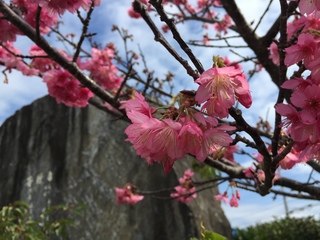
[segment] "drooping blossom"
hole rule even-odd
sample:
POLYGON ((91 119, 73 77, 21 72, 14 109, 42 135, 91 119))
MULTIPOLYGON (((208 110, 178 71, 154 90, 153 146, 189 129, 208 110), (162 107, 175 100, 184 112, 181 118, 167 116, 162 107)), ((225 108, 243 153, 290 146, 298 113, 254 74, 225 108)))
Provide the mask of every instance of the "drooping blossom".
POLYGON ((299 157, 300 153, 297 153, 293 148, 292 151, 287 154, 279 163, 282 169, 290 169, 298 163, 300 162, 299 157))
POLYGON ((123 188, 115 188, 116 194, 116 203, 119 204, 125 204, 125 203, 133 205, 140 201, 144 199, 144 196, 140 195, 136 193, 136 187, 129 184, 128 184, 123 188))
MULTIPOLYGON (((248 108, 251 106, 252 100, 251 95, 249 91, 249 86, 245 78, 244 74, 240 71, 231 66, 229 67, 224 67, 220 68, 214 67, 202 73, 196 82, 200 84, 196 94, 196 99, 199 104, 203 103, 208 100, 210 100, 212 105, 218 104, 222 108, 227 110, 235 104, 235 98, 243 105, 248 108)), ((225 114, 217 114, 217 116, 222 118, 227 116, 229 114, 225 114)), ((206 106, 206 109, 210 109, 210 106, 206 106)))
POLYGON ((269 57, 275 65, 279 65, 280 64, 280 60, 278 48, 277 44, 274 42, 273 41, 268 49, 270 50, 270 55, 269 57))
POLYGON ((240 193, 238 189, 236 189, 236 197, 239 201, 241 197, 240 198, 240 193))
POLYGON ((233 195, 235 194, 232 194, 232 196, 229 202, 230 206, 233 207, 238 207, 239 205, 238 199, 233 195))
POLYGON ((195 155, 199 152, 202 146, 203 142, 203 132, 200 128, 196 122, 190 121, 189 122, 184 124, 180 130, 178 135, 179 145, 186 153, 191 153, 189 154, 195 155))
POLYGON ((230 202, 229 201, 227 194, 227 192, 222 193, 224 194, 218 194, 214 196, 214 199, 221 202, 222 201, 226 203, 230 202))
POLYGON ((175 160, 183 157, 185 153, 178 145, 178 135, 181 128, 181 124, 170 119, 165 119, 162 121, 152 117, 151 118, 141 113, 135 111, 131 111, 127 113, 128 117, 134 121, 133 124, 129 125, 125 131, 128 137, 126 140, 131 142, 137 154, 146 159, 149 164, 156 162, 163 164, 165 172, 168 173, 171 169, 175 160))
POLYGON ((249 167, 249 168, 243 170, 243 172, 247 178, 253 178, 254 176, 254 172, 255 172, 253 167, 249 167))

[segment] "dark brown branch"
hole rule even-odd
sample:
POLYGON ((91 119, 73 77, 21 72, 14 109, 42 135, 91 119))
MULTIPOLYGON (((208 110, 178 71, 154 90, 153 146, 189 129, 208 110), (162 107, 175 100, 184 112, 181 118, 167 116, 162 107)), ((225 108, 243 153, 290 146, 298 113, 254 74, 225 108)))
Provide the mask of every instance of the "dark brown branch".
POLYGON ((269 161, 271 161, 271 157, 266 147, 264 142, 261 138, 257 129, 252 127, 243 119, 241 111, 239 109, 231 108, 229 110, 229 114, 235 119, 237 126, 237 128, 239 131, 243 131, 247 133, 251 136, 254 141, 256 145, 256 147, 260 154, 264 156, 264 158, 269 159, 269 161))
POLYGON ((319 173, 320 173, 320 165, 318 161, 314 160, 310 160, 306 163, 316 171, 319 173))
POLYGON ((255 33, 257 29, 260 25, 262 21, 262 20, 266 14, 268 12, 273 1, 274 0, 270 0, 268 5, 266 9, 260 18, 258 22, 253 31, 255 33))
POLYGON ((192 52, 192 51, 181 37, 174 23, 174 19, 169 19, 163 8, 162 4, 162 0, 152 0, 148 1, 154 6, 160 16, 161 21, 165 22, 168 26, 173 34, 173 38, 177 41, 181 48, 187 55, 194 65, 200 74, 205 71, 204 70, 202 65, 200 62, 195 56, 192 52))
MULTIPOLYGON (((278 84, 281 85, 286 80, 287 68, 285 64, 284 63, 285 56, 285 52, 284 50, 287 44, 287 23, 288 5, 286 0, 280 0, 281 10, 280 32, 280 37, 278 47, 280 62, 279 71, 279 75, 278 84)), ((276 111, 275 121, 275 125, 274 136, 272 140, 272 152, 273 156, 277 156, 279 146, 278 145, 281 129, 280 125, 281 121, 281 116, 276 111)), ((285 95, 286 90, 282 88, 279 89, 278 98, 276 104, 282 103, 284 101, 285 95)))
MULTIPOLYGON (((268 31, 261 39, 265 44, 266 46, 270 46, 272 42, 276 36, 279 32, 280 24, 281 14, 276 20, 268 31)), ((288 12, 290 15, 293 11, 294 12, 298 5, 298 2, 294 1, 292 1, 289 3, 288 12)))
POLYGON ((184 67, 189 75, 193 77, 194 80, 198 78, 199 76, 197 72, 191 68, 191 67, 186 60, 181 57, 172 47, 163 36, 153 22, 144 7, 140 2, 136 0, 136 1, 133 2, 133 7, 135 11, 139 13, 148 25, 154 34, 155 38, 155 41, 160 42, 175 59, 184 67))
POLYGON ((39 39, 40 36, 40 20, 41 12, 42 8, 39 6, 38 6, 36 14, 36 34, 39 39))
POLYGON ((208 157, 204 162, 208 165, 217 169, 228 174, 231 178, 239 178, 237 179, 245 178, 245 176, 243 172, 244 168, 241 166, 237 165, 231 166, 226 164, 222 161, 218 160, 215 160, 210 157, 208 157))
POLYGON ((83 25, 82 32, 81 36, 76 47, 76 50, 73 57, 73 62, 76 62, 79 55, 81 51, 81 47, 84 41, 87 36, 88 27, 90 22, 92 11, 93 13, 94 7, 94 1, 92 1, 91 4, 89 11, 88 10, 86 18, 83 22, 83 25))
POLYGON ((269 51, 268 49, 269 45, 266 45, 264 41, 263 41, 256 35, 248 24, 243 16, 234 0, 221 0, 222 5, 235 23, 237 28, 237 31, 248 45, 252 49, 256 55, 259 61, 270 75, 273 82, 280 88, 279 82, 278 84, 279 74, 277 67, 269 58, 269 51))
POLYGON ((320 200, 320 188, 311 185, 303 184, 297 181, 286 178, 281 178, 277 180, 274 183, 275 186, 280 186, 287 187, 293 190, 300 192, 304 192, 309 194, 314 198, 312 199, 316 199, 320 200))

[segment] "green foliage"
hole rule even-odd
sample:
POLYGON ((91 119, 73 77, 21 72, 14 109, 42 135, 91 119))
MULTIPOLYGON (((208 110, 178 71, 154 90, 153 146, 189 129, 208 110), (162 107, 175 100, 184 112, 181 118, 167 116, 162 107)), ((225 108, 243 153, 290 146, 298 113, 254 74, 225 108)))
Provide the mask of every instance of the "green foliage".
MULTIPOLYGON (((206 230, 204 230, 203 235, 204 236, 199 239, 202 240, 226 240, 228 239, 223 236, 217 233, 206 230)), ((190 238, 190 240, 199 240, 196 238, 190 238)))
POLYGON ((236 234, 234 240, 287 240, 295 240, 299 239, 314 240, 320 240, 320 222, 311 217, 306 218, 288 218, 276 220, 272 222, 268 223, 260 224, 243 229, 237 229, 236 234))
POLYGON ((84 205, 80 204, 52 206, 44 210, 40 215, 38 219, 32 219, 29 210, 29 205, 24 202, 18 201, 3 207, 0 212, 0 240, 38 240, 49 239, 54 236, 58 237, 61 239, 67 239, 67 229, 75 224, 71 217, 73 215, 78 215, 82 216, 84 208, 84 205))
POLYGON ((192 167, 193 171, 199 173, 199 174, 203 179, 207 179, 207 180, 218 177, 221 177, 221 173, 220 171, 216 169, 211 166, 209 166, 206 164, 202 163, 198 161, 194 161, 192 164, 192 167))

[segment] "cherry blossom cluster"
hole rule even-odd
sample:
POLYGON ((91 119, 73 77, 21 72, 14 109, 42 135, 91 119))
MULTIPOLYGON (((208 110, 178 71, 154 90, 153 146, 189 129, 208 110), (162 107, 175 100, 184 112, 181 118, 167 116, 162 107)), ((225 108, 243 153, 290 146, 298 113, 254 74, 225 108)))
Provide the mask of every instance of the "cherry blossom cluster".
POLYGON ((179 185, 174 188, 175 192, 170 195, 170 196, 176 200, 181 202, 186 203, 190 202, 192 199, 197 197, 196 190, 192 182, 192 176, 195 174, 189 169, 187 169, 184 173, 183 177, 179 178, 179 185))
POLYGON ((14 47, 12 42, 4 42, 0 48, 0 62, 6 67, 6 71, 7 71, 11 72, 12 68, 22 72, 24 75, 29 76, 36 75, 38 74, 38 70, 29 66, 24 62, 23 62, 21 58, 16 56, 21 54, 21 51, 14 47))
POLYGON ((45 72, 47 73, 43 76, 43 80, 47 85, 50 96, 54 97, 58 103, 63 103, 68 106, 75 107, 84 107, 88 104, 88 100, 94 96, 92 92, 87 88, 81 87, 80 82, 72 76, 69 72, 62 69, 55 69, 45 72))
MULTIPOLYGON (((37 13, 38 5, 35 1, 31 0, 11 0, 12 6, 16 13, 23 17, 25 21, 33 27, 37 26, 36 25, 37 13)), ((21 35, 22 33, 13 25, 3 18, 2 19, 0 13, 0 41, 4 42, 9 41, 16 41, 16 35, 21 35)), ((58 15, 54 13, 47 8, 43 8, 40 14, 39 20, 39 24, 40 32, 44 34, 50 32, 50 27, 54 25, 57 21, 58 15)))
MULTIPOLYGON (((62 102, 68 106, 84 107, 88 104, 88 100, 94 96, 89 89, 81 87, 80 83, 70 75, 66 75, 65 71, 60 66, 50 59, 45 57, 46 55, 44 51, 37 46, 33 46, 29 52, 33 56, 37 57, 32 60, 30 64, 34 69, 38 69, 43 76, 44 81, 47 85, 49 93, 52 97, 55 97, 58 103, 62 102), (69 84, 62 85, 67 82, 69 84), (66 79, 62 80, 63 76, 66 79), (61 92, 58 91, 60 88, 61 92)), ((92 47, 92 55, 86 61, 82 62, 79 59, 77 62, 80 68, 89 72, 92 78, 106 90, 117 90, 124 79, 118 75, 118 68, 111 62, 114 58, 114 49, 108 46, 101 50, 92 47)), ((61 51, 59 52, 67 59, 71 61, 71 59, 65 52, 61 51)))
POLYGON ((94 6, 99 6, 100 4, 100 0, 34 0, 34 2, 35 2, 40 5, 40 6, 60 15, 61 15, 66 11, 73 13, 81 7, 86 10, 88 10, 93 1, 94 6))
POLYGON ((188 108, 195 103, 194 97, 183 93, 180 94, 181 100, 179 109, 172 106, 167 109, 162 115, 160 120, 153 116, 157 111, 155 108, 149 106, 142 95, 136 92, 133 99, 123 102, 122 108, 126 108, 127 115, 132 122, 125 131, 128 137, 127 140, 131 142, 137 154, 146 159, 149 164, 156 162, 163 164, 166 174, 170 171, 175 161, 181 158, 186 154, 192 154, 200 161, 204 161, 206 157, 213 153, 217 149, 228 146, 233 140, 225 131, 233 130, 235 128, 227 125, 218 125, 218 121, 213 117, 206 117, 201 113, 188 108))
POLYGON ((231 207, 237 207, 239 206, 240 194, 240 193, 236 187, 236 183, 231 181, 226 191, 222 194, 218 194, 214 196, 214 199, 221 202, 229 203, 231 207), (230 186, 232 192, 230 200, 229 201, 228 194, 228 190, 230 186))
MULTIPOLYGON (((277 113, 284 117, 282 127, 285 127, 287 132, 295 142, 294 149, 288 156, 291 160, 285 166, 290 169, 296 162, 303 162, 315 158, 319 160, 320 140, 319 118, 320 114, 320 63, 319 59, 320 49, 320 5, 319 1, 310 1, 300 0, 299 5, 300 11, 303 15, 288 25, 288 37, 289 39, 300 30, 302 30, 294 44, 285 49, 286 54, 285 63, 288 67, 297 63, 302 64, 311 73, 305 78, 301 77, 291 79, 283 83, 281 87, 293 91, 290 100, 291 104, 277 104, 276 109, 277 113)), ((287 158, 281 161, 282 162, 287 158)))
MULTIPOLYGON (((300 0, 299 3, 299 9, 302 14, 307 14, 316 13, 316 14, 320 13, 320 1, 318 0, 300 0)), ((291 1, 298 1, 296 0, 288 0, 291 1)))
POLYGON ((233 140, 227 132, 235 129, 234 127, 222 124, 219 125, 216 117, 224 118, 228 116, 228 109, 232 107, 236 99, 246 107, 250 107, 252 100, 244 74, 234 67, 224 67, 222 59, 216 58, 214 67, 204 72, 196 81, 200 86, 196 92, 183 90, 178 96, 178 103, 179 107, 170 106, 156 118, 157 109, 149 106, 142 94, 135 92, 132 99, 122 102, 122 107, 126 110, 128 118, 133 122, 125 131, 128 137, 127 141, 131 142, 137 154, 146 159, 149 164, 156 162, 163 164, 166 174, 170 171, 175 161, 181 158, 186 154, 194 155, 198 161, 203 161, 210 155, 215 153, 222 148, 228 147, 233 140), (192 107, 202 104, 201 112, 197 111, 192 107))
MULTIPOLYGON (((42 34, 48 33, 53 25, 57 23, 58 16, 63 14, 66 11, 73 13, 81 7, 87 10, 92 5, 92 0, 28 0, 12 0, 11 2, 13 10, 28 23, 33 27, 36 27, 36 20, 39 19, 39 29, 42 34), (42 7, 39 18, 37 18, 37 12, 40 5, 42 7)), ((4 42, 9 41, 16 41, 16 35, 21 35, 21 32, 14 26, 6 20, 2 18, 0 13, 0 41, 4 42)), ((100 5, 100 0, 93 0, 94 7, 100 5)))
POLYGON ((123 79, 122 77, 118 76, 118 68, 114 65, 112 61, 114 58, 114 49, 112 45, 110 45, 101 50, 96 48, 92 48, 91 53, 91 58, 80 64, 81 69, 89 71, 93 79, 101 85, 104 89, 109 90, 114 90, 119 88, 123 79))
MULTIPOLYGON (((61 68, 61 66, 49 58, 49 56, 39 47, 35 45, 30 48, 29 52, 30 56, 25 57, 14 45, 17 36, 22 34, 19 30, 0 15, 0 59, 5 67, 4 73, 13 69, 20 71, 27 76, 42 76, 44 81, 47 85, 49 93, 52 97, 55 97, 58 103, 63 103, 69 106, 83 107, 87 105, 89 99, 93 97, 93 93, 88 89, 83 87, 78 80, 61 68)), ((80 8, 88 10, 91 5, 96 6, 100 5, 100 0, 69 0, 65 1, 57 0, 12 0, 10 6, 16 13, 34 28, 38 25, 41 34, 47 34, 58 21, 58 17, 66 11, 73 13, 80 8), (36 15, 40 13, 40 17, 36 15)), ((112 62, 114 59, 114 47, 110 44, 101 50, 92 47, 92 55, 84 63, 79 59, 76 61, 80 68, 90 73, 92 78, 106 90, 114 91, 118 89, 123 79, 118 73, 118 69, 112 62)), ((59 50, 60 55, 72 62, 72 57, 68 56, 64 51, 59 50)), ((6 78, 4 82, 9 82, 6 78)))
POLYGON ((140 201, 144 199, 144 196, 138 194, 137 192, 137 188, 134 186, 130 184, 126 184, 124 188, 115 188, 116 194, 116 203, 119 204, 135 204, 140 201))
MULTIPOLYGON (((228 32, 228 28, 232 25, 232 21, 229 15, 225 14, 222 19, 219 14, 212 8, 217 7, 221 7, 222 5, 220 0, 214 0, 210 1, 206 0, 197 0, 196 3, 192 1, 184 0, 178 0, 168 1, 162 0, 162 5, 172 7, 173 5, 178 6, 180 10, 184 11, 186 13, 195 15, 200 12, 202 18, 214 19, 216 20, 212 25, 217 32, 226 34, 228 32), (210 11, 206 11, 203 15, 203 8, 209 9, 210 7, 210 11)), ((127 12, 130 17, 135 18, 140 18, 141 16, 140 14, 134 11, 133 7, 130 7, 127 12)), ((146 6, 147 11, 152 11, 151 4, 146 0, 137 0, 146 6)), ((184 21, 183 17, 185 17, 180 13, 175 13, 176 21, 184 21)), ((169 29, 167 25, 164 25, 161 29, 166 33, 169 29)), ((208 24, 204 24, 203 27, 208 29, 208 24)))
MULTIPOLYGON (((195 97, 198 104, 204 103, 201 109, 209 114, 217 117, 222 118, 228 117, 228 111, 234 104, 237 99, 241 104, 247 108, 251 106, 252 102, 252 98, 249 90, 249 86, 245 76, 241 71, 233 66, 225 67, 220 67, 218 62, 217 66, 215 66, 202 73, 200 77, 195 81, 200 84, 195 97)), ((223 61, 223 59, 218 59, 218 61, 223 61)))

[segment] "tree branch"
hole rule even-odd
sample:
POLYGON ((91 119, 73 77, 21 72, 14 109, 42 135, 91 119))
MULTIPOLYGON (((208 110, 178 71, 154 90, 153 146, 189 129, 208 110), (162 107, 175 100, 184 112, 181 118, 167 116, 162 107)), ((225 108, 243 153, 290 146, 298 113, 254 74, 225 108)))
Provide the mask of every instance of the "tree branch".
POLYGON ((237 31, 248 45, 254 52, 256 54, 257 58, 269 74, 273 82, 280 88, 279 82, 278 84, 279 74, 277 67, 269 58, 269 52, 268 48, 269 46, 256 35, 248 24, 243 16, 234 0, 221 0, 222 5, 235 23, 237 28, 237 31))
MULTIPOLYGON (((65 58, 54 48, 45 40, 42 36, 38 37, 36 32, 34 28, 33 28, 25 21, 12 10, 4 1, 0 1, 0 11, 3 15, 3 17, 15 26, 25 35, 35 43, 47 53, 50 58, 72 74, 74 77, 80 81, 82 85, 90 89, 95 95, 99 97, 103 100, 111 104, 114 108, 119 108, 120 102, 114 100, 113 95, 105 91, 95 82, 83 73, 75 63, 69 61, 65 58)), ((124 111, 121 112, 125 113, 124 111)))

